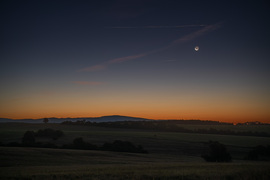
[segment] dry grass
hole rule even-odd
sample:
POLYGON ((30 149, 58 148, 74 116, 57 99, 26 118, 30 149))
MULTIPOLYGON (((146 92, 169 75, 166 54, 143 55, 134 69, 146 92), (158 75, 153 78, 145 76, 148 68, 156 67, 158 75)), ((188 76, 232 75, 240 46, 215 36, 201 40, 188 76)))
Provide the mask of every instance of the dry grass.
POLYGON ((14 124, 1 124, 0 129, 0 141, 4 143, 14 141, 20 141, 25 131, 30 130, 37 131, 38 129, 49 128, 62 130, 65 136, 55 141, 50 139, 50 141, 59 145, 72 142, 73 138, 78 137, 82 137, 88 142, 99 145, 105 142, 111 142, 117 139, 130 141, 137 145, 141 144, 151 154, 138 154, 96 151, 53 149, 8 147, 0 147, 0 179, 102 179, 135 179, 133 180, 142 179, 198 179, 221 180, 240 179, 244 180, 259 179, 270 179, 270 163, 264 162, 249 162, 238 160, 244 157, 250 147, 258 145, 266 145, 270 143, 270 138, 263 137, 235 136, 204 134, 196 134, 144 131, 107 128, 76 126, 71 126, 56 124, 14 124), (239 158, 231 163, 208 163, 204 162, 200 155, 205 148, 204 143, 210 140, 219 141, 227 146, 234 158, 239 158))
POLYGON ((0 179, 102 179, 135 179, 133 180, 142 179, 214 179, 218 180, 233 179, 242 179, 246 180, 251 179, 270 179, 270 163, 262 162, 258 163, 250 162, 220 163, 190 162, 181 162, 181 159, 171 159, 170 156, 158 158, 157 156, 149 155, 93 151, 68 150, 50 149, 21 148, 0 147, 1 157, 0 179))

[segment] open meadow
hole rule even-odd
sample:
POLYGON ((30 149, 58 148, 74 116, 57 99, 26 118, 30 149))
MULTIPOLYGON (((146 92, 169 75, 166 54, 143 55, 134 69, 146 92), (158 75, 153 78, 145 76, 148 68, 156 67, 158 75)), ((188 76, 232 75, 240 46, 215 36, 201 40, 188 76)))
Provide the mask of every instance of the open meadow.
POLYGON ((2 145, 12 142, 21 142, 23 136, 26 131, 37 131, 41 129, 49 128, 63 131, 64 136, 56 140, 45 138, 36 138, 40 142, 49 142, 59 146, 72 142, 74 138, 81 137, 87 142, 99 146, 107 142, 112 142, 116 140, 129 141, 136 145, 140 145, 150 153, 146 154, 142 154, 134 153, 87 150, 60 149, 25 147, 8 147, 4 146, 0 147, 0 175, 1 179, 270 179, 270 163, 266 161, 247 161, 243 159, 251 149, 256 146, 261 145, 265 146, 270 144, 270 137, 265 137, 243 136, 204 134, 181 133, 175 132, 164 132, 133 129, 125 129, 74 125, 52 124, 0 123, 0 141, 2 145), (201 155, 209 150, 207 144, 210 140, 220 142, 226 146, 232 157, 232 162, 224 163, 215 163, 205 162, 201 155))

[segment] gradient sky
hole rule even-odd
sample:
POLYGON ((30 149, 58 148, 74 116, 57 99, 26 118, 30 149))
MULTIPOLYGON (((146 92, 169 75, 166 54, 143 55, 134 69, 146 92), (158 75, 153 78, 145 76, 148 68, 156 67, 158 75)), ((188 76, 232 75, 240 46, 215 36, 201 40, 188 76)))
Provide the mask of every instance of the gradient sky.
POLYGON ((1 23, 0 84, 0 117, 5 118, 83 117, 91 117, 117 114, 131 116, 160 119, 196 119, 235 122, 257 121, 270 122, 270 18, 270 6, 267 0, 246 1, 214 0, 205 1, 155 0, 136 0, 56 1, 46 0, 36 1, 2 0, 0 4, 1 23), (201 47, 197 53, 194 49, 195 45, 201 47))

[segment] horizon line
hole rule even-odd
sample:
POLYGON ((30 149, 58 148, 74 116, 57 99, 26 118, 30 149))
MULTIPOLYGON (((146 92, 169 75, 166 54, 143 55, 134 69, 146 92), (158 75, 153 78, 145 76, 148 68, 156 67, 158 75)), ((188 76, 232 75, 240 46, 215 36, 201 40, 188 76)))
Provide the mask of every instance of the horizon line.
POLYGON ((183 121, 208 121, 224 123, 238 124, 239 123, 248 123, 257 122, 266 124, 270 124, 269 122, 257 121, 259 120, 241 122, 237 121, 239 122, 222 121, 214 120, 206 119, 208 120, 198 119, 179 119, 174 118, 164 119, 147 118, 141 117, 130 116, 122 115, 104 115, 104 116, 80 117, 52 117, 34 118, 8 118, 0 117, 0 122, 1 124, 1 119, 5 119, 17 121, 15 120, 38 120, 47 118, 48 119, 76 119, 76 118, 80 119, 89 118, 95 118, 110 117, 117 116, 126 117, 142 119, 148 120, 159 121, 168 121, 173 120, 178 121, 176 120, 183 121))

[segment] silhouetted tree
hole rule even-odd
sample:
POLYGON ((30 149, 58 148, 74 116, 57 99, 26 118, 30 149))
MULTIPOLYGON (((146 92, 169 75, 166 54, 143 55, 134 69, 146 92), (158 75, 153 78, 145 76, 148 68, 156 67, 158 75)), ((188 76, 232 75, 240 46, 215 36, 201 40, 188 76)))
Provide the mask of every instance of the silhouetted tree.
POLYGON ((7 143, 6 146, 9 147, 21 147, 23 145, 17 142, 9 142, 11 143, 7 143))
POLYGON ((22 139, 23 146, 24 145, 29 146, 33 146, 35 143, 35 133, 32 131, 26 131, 22 139))
POLYGON ((259 145, 259 146, 254 147, 247 155, 245 158, 247 160, 251 160, 255 161, 260 160, 264 160, 269 161, 270 159, 270 145, 266 146, 259 145))
POLYGON ((37 130, 39 131, 35 133, 35 136, 38 137, 53 138, 51 139, 55 140, 64 135, 64 133, 60 130, 55 130, 48 128, 44 129, 37 130))
POLYGON ((43 121, 44 123, 48 123, 49 122, 48 118, 44 118, 43 121))
POLYGON ((90 143, 85 142, 82 137, 77 137, 79 138, 75 138, 73 141, 73 144, 70 146, 71 145, 65 147, 70 147, 73 149, 77 149, 88 150, 93 150, 97 149, 97 146, 90 143))
POLYGON ((79 149, 83 149, 85 144, 85 143, 82 137, 78 137, 80 138, 76 138, 73 140, 73 144, 75 148, 79 149))
POLYGON ((227 152, 227 148, 222 144, 216 141, 210 141, 209 144, 209 154, 205 154, 201 156, 207 161, 210 162, 229 162, 231 161, 231 157, 230 153, 227 152))
POLYGON ((141 145, 140 144, 137 148, 134 144, 130 143, 132 142, 126 141, 117 140, 112 143, 104 143, 104 144, 101 148, 102 150, 109 151, 124 152, 141 153, 149 153, 146 150, 145 151, 141 145))

